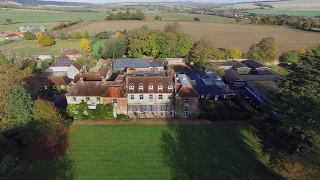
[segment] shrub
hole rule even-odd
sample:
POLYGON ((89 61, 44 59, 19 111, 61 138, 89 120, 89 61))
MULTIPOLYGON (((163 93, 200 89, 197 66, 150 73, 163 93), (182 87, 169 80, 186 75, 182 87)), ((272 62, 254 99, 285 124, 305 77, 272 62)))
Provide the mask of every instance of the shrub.
POLYGON ((25 40, 33 40, 34 38, 34 37, 33 33, 29 32, 25 32, 24 35, 23 35, 25 40))
POLYGON ((122 114, 118 114, 117 116, 117 120, 122 121, 127 121, 128 119, 128 117, 126 115, 122 114))
POLYGON ((191 120, 196 120, 197 118, 197 114, 189 114, 189 117, 187 117, 191 120))

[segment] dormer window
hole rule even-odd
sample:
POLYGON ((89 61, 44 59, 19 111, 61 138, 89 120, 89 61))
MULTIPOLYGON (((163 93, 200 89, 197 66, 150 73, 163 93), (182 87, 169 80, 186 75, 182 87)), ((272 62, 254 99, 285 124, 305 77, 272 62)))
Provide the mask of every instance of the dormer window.
POLYGON ((159 83, 158 85, 158 89, 163 89, 163 87, 162 83, 159 83))
POLYGON ((141 82, 139 85, 139 90, 143 90, 143 84, 141 82))
POLYGON ((153 85, 154 84, 150 83, 149 82, 148 89, 153 89, 153 85))
POLYGON ((173 89, 173 87, 172 83, 169 83, 168 85, 168 89, 173 89))
POLYGON ((131 83, 129 85, 129 90, 134 90, 134 85, 135 84, 131 83))

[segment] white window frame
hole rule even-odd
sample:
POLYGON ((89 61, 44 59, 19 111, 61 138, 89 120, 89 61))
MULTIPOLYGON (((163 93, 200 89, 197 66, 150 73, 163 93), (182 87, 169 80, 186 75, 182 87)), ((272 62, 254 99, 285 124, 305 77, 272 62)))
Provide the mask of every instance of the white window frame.
POLYGON ((73 102, 76 102, 78 100, 76 99, 78 98, 74 97, 72 98, 73 102))
POLYGON ((133 100, 134 100, 134 95, 130 95, 130 99, 133 100))
POLYGON ((142 94, 140 94, 139 97, 140 100, 143 100, 144 99, 144 95, 142 94))
POLYGON ((158 99, 161 100, 163 99, 163 95, 158 95, 158 99))
POLYGON ((161 83, 158 84, 158 89, 163 89, 163 84, 161 83))
POLYGON ((131 83, 129 85, 129 90, 134 90, 134 85, 135 84, 131 83))
POLYGON ((141 90, 145 89, 143 88, 143 84, 142 83, 140 84, 139 85, 138 89, 141 90))
POLYGON ((149 96, 149 100, 153 100, 153 95, 151 93, 149 96))
POLYGON ((153 84, 151 82, 148 86, 148 89, 153 89, 153 84))
POLYGON ((169 84, 168 85, 168 89, 173 89, 173 85, 171 83, 169 84))

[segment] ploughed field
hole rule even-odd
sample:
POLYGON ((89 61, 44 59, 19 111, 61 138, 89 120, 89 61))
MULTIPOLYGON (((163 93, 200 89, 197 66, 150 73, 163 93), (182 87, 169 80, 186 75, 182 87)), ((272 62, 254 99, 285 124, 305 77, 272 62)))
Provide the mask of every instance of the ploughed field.
MULTIPOLYGON (((177 21, 183 28, 184 32, 191 35, 195 40, 199 40, 201 37, 206 36, 213 40, 218 48, 226 48, 237 47, 243 52, 247 52, 252 44, 260 42, 262 38, 269 37, 274 37, 279 50, 281 52, 302 48, 306 48, 320 44, 320 37, 319 32, 311 32, 289 27, 274 26, 272 25, 259 25, 228 23, 201 22, 191 21, 177 21)), ((174 21, 98 21, 94 22, 90 22, 76 26, 71 27, 62 31, 67 33, 78 32, 85 32, 87 29, 90 34, 111 30, 115 31, 119 30, 122 31, 126 29, 131 30, 135 28, 139 28, 146 24, 151 29, 162 29, 167 23, 171 23, 174 21)), ((61 31, 58 31, 55 33, 59 37, 61 31)))
POLYGON ((27 176, 31 179, 36 179, 40 177, 44 179, 159 179, 271 179, 280 179, 280 177, 265 166, 265 159, 261 157, 261 152, 258 145, 258 141, 252 133, 252 128, 248 125, 234 125, 218 124, 216 125, 125 125, 119 126, 113 125, 107 126, 99 125, 101 126, 72 125, 68 139, 68 147, 67 152, 52 160, 37 161, 31 165, 27 176))

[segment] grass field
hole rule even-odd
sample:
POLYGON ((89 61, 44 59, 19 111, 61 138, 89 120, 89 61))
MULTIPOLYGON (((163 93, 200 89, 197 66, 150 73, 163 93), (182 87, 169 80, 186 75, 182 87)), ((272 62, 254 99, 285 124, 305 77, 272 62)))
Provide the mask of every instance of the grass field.
POLYGON ((32 25, 41 25, 45 27, 46 29, 50 30, 55 26, 59 24, 59 22, 44 22, 40 23, 31 23, 33 24, 25 23, 19 23, 4 25, 0 25, 1 32, 2 31, 19 31, 19 29, 21 26, 32 25))
POLYGON ((13 23, 14 22, 33 23, 52 22, 71 21, 76 20, 80 17, 82 18, 84 22, 90 21, 93 20, 97 20, 105 17, 107 15, 104 13, 100 13, 78 12, 66 12, 58 11, 36 10, 19 9, 1 10, 0 8, 0 23, 5 23, 7 18, 11 18, 13 23))
POLYGON ((104 45, 105 40, 98 40, 97 42, 92 45, 92 51, 97 54, 98 54, 98 51, 100 46, 103 47, 104 45))
POLYGON ((24 40, 19 42, 4 46, 0 46, 0 51, 11 50, 21 55, 24 54, 31 56, 44 55, 59 55, 62 53, 61 50, 65 51, 64 50, 72 48, 78 48, 78 46, 80 42, 80 40, 56 40, 54 45, 46 47, 40 46, 37 40, 32 40, 26 41, 28 40, 24 40))
MULTIPOLYGON (((188 21, 178 21, 183 28, 185 33, 190 34, 195 40, 199 40, 201 37, 206 36, 213 40, 218 48, 226 48, 237 47, 243 52, 247 52, 251 45, 259 42, 266 37, 273 37, 276 39, 276 43, 280 52, 302 48, 307 48, 311 46, 318 45, 320 41, 319 33, 306 31, 301 30, 289 27, 259 25, 228 23, 212 23, 188 21)), ((135 28, 139 28, 146 24, 151 29, 163 29, 164 25, 171 22, 165 21, 99 21, 95 22, 91 22, 86 24, 81 24, 81 26, 75 26, 63 31, 74 32, 84 32, 88 30, 90 34, 105 31, 111 30, 115 31, 118 30, 122 31, 126 29, 131 30, 135 28)))
POLYGON ((69 148, 65 154, 54 160, 50 161, 40 161, 30 166, 27 177, 31 179, 67 179, 141 179, 153 180, 156 179, 162 180, 171 179, 271 179, 282 179, 266 167, 263 162, 256 138, 253 136, 251 128, 246 125, 210 125, 206 126, 186 125, 176 125, 172 126, 158 125, 124 125, 122 126, 76 126, 69 136, 69 148))

